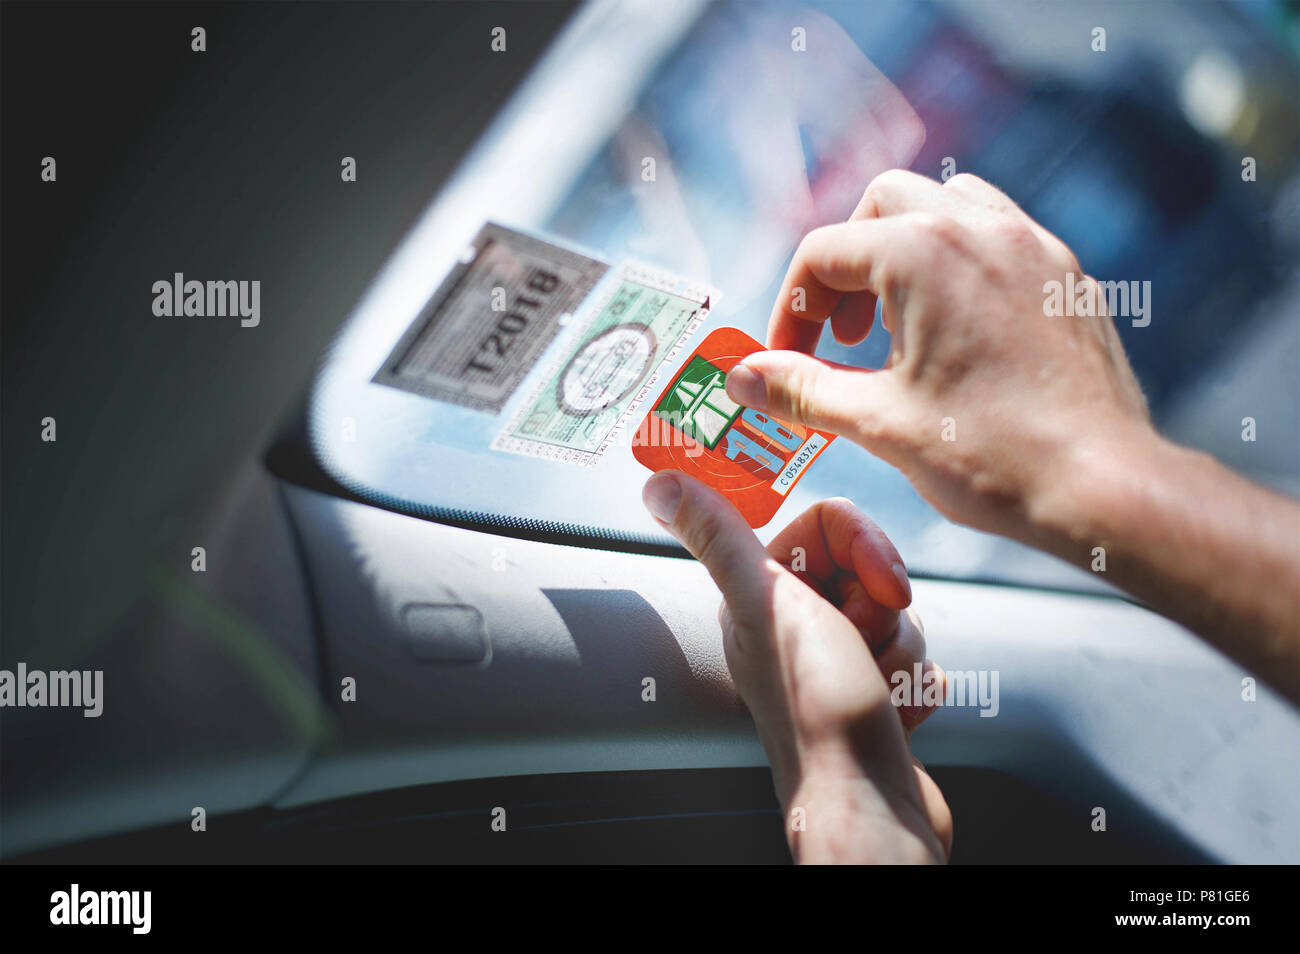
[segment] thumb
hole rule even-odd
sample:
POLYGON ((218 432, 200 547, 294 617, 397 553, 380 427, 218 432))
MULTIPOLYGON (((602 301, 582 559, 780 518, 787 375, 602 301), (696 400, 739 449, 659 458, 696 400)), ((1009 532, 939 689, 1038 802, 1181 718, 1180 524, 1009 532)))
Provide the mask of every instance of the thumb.
POLYGON ((696 479, 675 471, 661 471, 650 477, 643 490, 643 500, 650 513, 704 565, 721 591, 734 620, 742 624, 762 621, 748 619, 754 608, 769 605, 766 596, 783 569, 762 544, 737 509, 719 493, 696 479))
POLYGON ((887 412, 893 402, 891 373, 832 363, 796 351, 761 351, 747 356, 728 373, 726 383, 728 397, 746 407, 768 412, 792 422, 845 435, 865 445, 889 419, 887 412))

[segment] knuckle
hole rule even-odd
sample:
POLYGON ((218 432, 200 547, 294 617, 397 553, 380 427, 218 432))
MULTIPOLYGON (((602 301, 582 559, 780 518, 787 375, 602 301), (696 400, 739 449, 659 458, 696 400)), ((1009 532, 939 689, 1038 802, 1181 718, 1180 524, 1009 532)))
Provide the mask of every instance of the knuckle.
POLYGON ((785 396, 787 406, 783 410, 797 421, 806 423, 817 411, 815 376, 809 374, 807 368, 799 367, 790 374, 787 385, 788 389, 785 396))
POLYGON ((811 260, 818 270, 817 274, 830 274, 839 270, 851 263, 854 257, 853 246, 845 241, 845 234, 828 226, 817 230, 819 234, 815 246, 815 257, 811 260))
POLYGON ((993 218, 983 233, 988 241, 979 242, 978 251, 982 273, 986 281, 998 285, 1007 284, 1011 279, 1014 270, 1011 264, 1034 260, 1035 254, 1040 247, 1038 238, 1029 224, 1012 215, 1004 214, 993 218))
POLYGON ((978 176, 969 172, 959 172, 952 176, 944 183, 945 187, 956 189, 968 188, 972 186, 978 186, 987 184, 978 176))
POLYGON ((830 512, 846 514, 855 517, 862 512, 849 497, 840 495, 828 498, 820 502, 819 506, 830 512))
POLYGON ((793 256, 793 262, 796 263, 806 261, 809 255, 814 240, 814 236, 817 230, 815 229, 803 235, 796 247, 793 256))
POLYGON ((877 174, 872 180, 868 187, 879 185, 883 185, 896 184, 906 180, 910 174, 905 170, 899 167, 894 167, 885 170, 877 174))
POLYGON ((1049 257, 1055 269, 1061 272, 1077 273, 1081 271, 1080 265, 1075 255, 1064 242, 1052 235, 1047 242, 1049 257))
POLYGON ((965 242, 965 227, 952 217, 941 213, 919 213, 917 219, 918 231, 931 252, 963 247, 965 242))
POLYGON ((1037 238, 1029 224, 1015 216, 1006 214, 997 216, 993 221, 991 228, 995 236, 1008 245, 1017 250, 1026 250, 1037 244, 1037 238))
POLYGON ((873 215, 880 215, 882 204, 888 206, 888 199, 902 187, 910 173, 903 169, 893 168, 877 174, 867 185, 863 198, 873 215))
POLYGON ((821 226, 806 233, 799 243, 794 256, 794 260, 805 264, 812 268, 815 273, 825 270, 831 266, 836 244, 832 239, 834 234, 829 226, 821 226))
POLYGON ((908 286, 919 273, 923 274, 923 267, 930 263, 922 260, 921 250, 913 248, 898 254, 889 254, 882 257, 873 270, 873 275, 878 284, 882 305, 897 301, 900 290, 908 286))
POLYGON ((685 531, 689 542, 689 548, 706 568, 711 570, 726 566, 725 552, 726 538, 722 522, 716 514, 707 511, 693 521, 685 531))

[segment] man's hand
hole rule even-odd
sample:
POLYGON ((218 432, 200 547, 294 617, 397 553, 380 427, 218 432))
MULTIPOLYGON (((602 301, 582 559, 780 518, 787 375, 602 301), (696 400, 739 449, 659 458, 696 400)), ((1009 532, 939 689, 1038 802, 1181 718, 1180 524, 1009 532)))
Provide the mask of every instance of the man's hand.
POLYGON ((1074 255, 998 190, 972 175, 957 175, 943 185, 905 171, 888 171, 872 181, 850 221, 810 232, 795 254, 769 324, 769 351, 749 356, 728 374, 727 392, 737 402, 793 421, 842 433, 901 470, 925 498, 953 520, 1029 543, 1097 573, 1195 631, 1300 703, 1300 506, 1235 476, 1209 457, 1173 445, 1156 434, 1097 284, 1083 276, 1074 255), (826 319, 841 343, 856 344, 868 336, 877 301, 892 341, 886 369, 866 370, 827 363, 811 357, 826 319), (1065 283, 1071 273, 1093 307, 1067 316, 1045 314, 1047 282, 1065 283))
POLYGON ((728 376, 727 394, 742 404, 846 435, 900 469, 929 501, 950 518, 986 530, 1024 538, 1026 518, 1042 487, 1057 480, 1052 466, 1065 460, 1064 451, 1086 433, 1151 432, 1145 405, 1110 318, 1089 318, 1045 317, 1043 284, 1073 275, 1092 293, 1096 286, 1082 275, 1074 255, 998 190, 972 175, 957 175, 944 184, 898 169, 873 179, 851 220, 809 232, 796 252, 771 316, 768 346, 783 351, 753 354, 728 376), (871 330, 877 299, 893 342, 886 370, 874 371, 835 365, 811 358, 826 319, 840 343, 859 344, 871 330))
POLYGON ((943 862, 951 845, 951 816, 939 790, 908 750, 907 735, 931 710, 892 706, 886 677, 897 671, 912 672, 916 661, 942 685, 943 673, 925 659, 925 641, 912 611, 903 612, 911 600, 910 584, 898 553, 880 529, 845 499, 831 500, 808 509, 765 549, 730 502, 701 482, 676 472, 661 472, 648 480, 643 495, 649 511, 706 566, 725 598, 719 612, 726 658, 736 687, 750 711, 770 761, 793 855, 799 862, 943 862))

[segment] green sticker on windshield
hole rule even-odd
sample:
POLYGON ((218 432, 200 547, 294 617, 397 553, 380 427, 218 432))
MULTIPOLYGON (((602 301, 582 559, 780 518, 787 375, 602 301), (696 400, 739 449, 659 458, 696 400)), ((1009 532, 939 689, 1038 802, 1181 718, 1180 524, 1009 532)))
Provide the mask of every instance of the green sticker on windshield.
POLYGON ((613 443, 655 384, 660 367, 672 360, 707 315, 711 302, 709 290, 640 266, 624 266, 613 278, 611 288, 595 309, 595 315, 576 338, 577 343, 546 374, 492 445, 494 449, 590 466, 613 443))

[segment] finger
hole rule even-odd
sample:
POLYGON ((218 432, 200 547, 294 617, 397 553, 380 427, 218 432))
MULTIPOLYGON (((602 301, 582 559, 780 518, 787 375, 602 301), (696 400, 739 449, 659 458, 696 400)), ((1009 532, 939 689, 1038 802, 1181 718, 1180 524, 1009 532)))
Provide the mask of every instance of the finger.
POLYGON ((895 637, 899 626, 900 614, 899 610, 885 606, 868 596, 864 587, 855 579, 846 578, 843 588, 843 599, 840 605, 840 612, 854 624, 874 655, 895 637))
POLYGON ((900 615, 897 635, 877 654, 877 662, 886 681, 892 691, 901 684, 906 688, 899 710, 899 716, 905 730, 909 733, 934 712, 945 699, 947 679, 944 670, 926 657, 926 643, 924 637, 924 627, 914 609, 910 609, 900 615))
MULTIPOLYGON (((933 180, 902 169, 892 169, 877 175, 868 186, 848 221, 853 222, 928 208, 943 201, 942 188, 933 180)), ((873 324, 878 296, 870 291, 844 293, 830 313, 833 333, 837 341, 845 345, 857 345, 867 338, 873 324)), ((812 352, 812 350, 787 344, 782 348, 812 352)))
POLYGON ((830 317, 833 334, 837 342, 844 345, 851 346, 859 344, 867 338, 874 323, 875 311, 877 299, 875 295, 868 291, 845 293, 832 311, 830 317))
POLYGON ((890 609, 901 610, 910 604, 912 597, 910 582, 901 555, 885 533, 874 521, 845 498, 835 498, 824 502, 817 509, 820 527, 829 552, 837 566, 851 571, 864 588, 866 597, 890 609))
POLYGON ((768 347, 775 350, 800 350, 810 354, 820 333, 820 325, 830 316, 846 292, 869 292, 879 296, 881 271, 899 260, 900 250, 905 251, 918 223, 910 215, 856 220, 815 229, 806 235, 795 252, 770 316, 768 330, 768 347))
POLYGON ((737 403, 798 424, 846 435, 872 450, 900 425, 892 371, 855 368, 826 361, 795 351, 763 351, 747 356, 727 373, 726 388, 728 396, 737 403))
MULTIPOLYGON (((779 292, 769 320, 767 342, 769 348, 795 350, 810 354, 815 353, 825 322, 839 306, 844 294, 843 290, 834 288, 817 278, 812 267, 806 260, 809 254, 805 247, 819 229, 807 234, 796 250, 779 292)), ((813 240, 820 245, 823 240, 818 238, 813 240)))
POLYGON ((919 706, 912 705, 904 706, 899 709, 899 715, 905 732, 909 737, 914 730, 940 708, 946 692, 947 681, 946 672, 934 660, 927 659, 922 662, 922 678, 927 681, 923 687, 923 703, 919 706), (925 689, 925 685, 933 686, 927 693, 925 689))
POLYGON ((950 203, 944 195, 942 186, 937 181, 905 169, 891 169, 878 174, 867 186, 849 221, 882 217, 915 211, 937 211, 950 203))
POLYGON ((942 847, 945 859, 951 856, 953 837, 953 820, 951 811, 939 787, 930 776, 921 762, 913 755, 912 760, 927 817, 942 847))
POLYGON ((841 571, 850 571, 863 586, 865 595, 889 608, 902 609, 911 603, 911 589, 905 566, 896 548, 881 528, 846 497, 827 499, 813 505, 797 517, 768 544, 768 552, 781 563, 792 566, 797 551, 802 557, 801 566, 823 585, 841 571))
MULTIPOLYGON (((893 169, 876 176, 868 186, 848 221, 855 221, 897 214, 914 209, 924 208, 933 203, 943 190, 934 181, 905 170, 893 169)), ((866 339, 872 328, 878 297, 870 291, 844 293, 831 314, 832 331, 837 341, 845 345, 856 345, 866 339)))
POLYGON ((771 626, 771 620, 762 617, 771 607, 770 591, 783 569, 769 554, 741 515, 726 498, 697 480, 675 471, 661 471, 651 476, 643 489, 643 501, 653 517, 679 540, 706 568, 723 594, 731 615, 740 626, 752 625, 761 631, 771 626))
POLYGON ((877 662, 887 682, 893 685, 891 681, 896 674, 905 673, 910 680, 915 681, 917 664, 922 664, 921 675, 925 675, 926 647, 923 629, 918 623, 919 618, 913 610, 900 614, 899 626, 894 637, 877 655, 877 662))
POLYGON ((827 592, 826 587, 844 567, 837 564, 832 554, 821 525, 821 512, 831 501, 820 501, 802 512, 774 537, 767 547, 768 552, 778 561, 796 571, 801 570, 814 580, 820 590, 830 596, 835 594, 827 592))
POLYGON ((911 604, 912 595, 910 580, 900 554, 881 528, 863 513, 851 506, 826 508, 823 518, 823 526, 833 554, 839 559, 846 558, 871 599, 888 608, 900 610, 911 604), (848 553, 843 553, 840 547, 845 547, 848 553))

